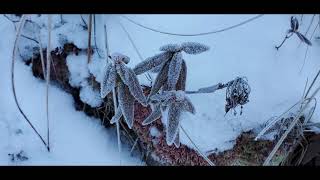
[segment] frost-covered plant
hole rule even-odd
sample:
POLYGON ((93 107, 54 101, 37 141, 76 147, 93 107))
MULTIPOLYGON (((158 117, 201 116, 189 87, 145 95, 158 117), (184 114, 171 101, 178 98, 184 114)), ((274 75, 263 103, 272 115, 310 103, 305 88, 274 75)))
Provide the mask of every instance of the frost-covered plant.
POLYGON ((174 143, 176 147, 180 147, 179 132, 180 120, 181 114, 185 111, 195 114, 195 109, 190 99, 185 95, 184 91, 178 90, 180 91, 171 90, 173 91, 164 91, 160 93, 151 96, 150 99, 153 106, 154 107, 152 113, 143 121, 142 125, 147 125, 153 122, 159 118, 160 118, 162 114, 162 110, 166 110, 168 107, 168 115, 163 117, 167 117, 166 134, 166 141, 169 146, 170 146, 174 143))
POLYGON ((288 30, 286 35, 284 39, 280 45, 276 47, 277 51, 284 43, 284 42, 294 34, 296 34, 299 39, 303 42, 310 46, 312 46, 312 45, 311 41, 298 31, 299 27, 299 23, 297 19, 297 18, 292 16, 290 20, 290 29, 288 30))
POLYGON ((111 123, 118 122, 121 116, 123 115, 126 123, 131 130, 133 125, 134 113, 134 103, 136 99, 141 105, 147 106, 147 102, 142 90, 135 73, 131 68, 125 66, 125 64, 129 63, 130 59, 126 56, 118 53, 115 53, 110 56, 110 58, 112 61, 107 67, 105 72, 101 86, 101 97, 104 98, 108 94, 115 88, 117 89, 117 96, 119 101, 119 105, 117 109, 114 117, 112 118, 111 123))
POLYGON ((185 90, 185 86, 187 70, 186 64, 182 56, 182 51, 188 54, 199 54, 208 50, 210 50, 208 46, 199 43, 191 42, 185 42, 180 45, 178 44, 169 44, 161 47, 159 51, 165 51, 150 58, 148 58, 144 61, 138 64, 133 70, 138 75, 148 71, 159 72, 152 87, 149 97, 157 93, 161 88, 165 91, 176 90, 185 90))
POLYGON ((240 114, 241 116, 242 112, 243 105, 249 102, 249 97, 251 90, 250 85, 249 87, 248 81, 246 77, 236 77, 235 79, 228 82, 224 84, 223 83, 219 83, 212 86, 201 88, 196 91, 186 91, 187 94, 206 93, 213 93, 218 90, 226 88, 226 97, 225 112, 227 113, 231 110, 233 110, 235 116, 237 113, 235 109, 238 106, 242 107, 241 108, 240 114))

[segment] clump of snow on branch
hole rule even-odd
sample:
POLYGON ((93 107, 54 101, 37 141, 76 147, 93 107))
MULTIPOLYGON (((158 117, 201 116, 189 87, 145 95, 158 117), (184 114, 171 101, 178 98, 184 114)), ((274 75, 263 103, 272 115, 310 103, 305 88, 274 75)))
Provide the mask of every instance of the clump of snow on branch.
MULTIPOLYGON (((71 86, 75 87, 80 88, 80 97, 82 101, 88 104, 92 107, 97 107, 101 105, 103 101, 98 90, 94 90, 92 86, 88 83, 88 79, 90 75, 87 62, 87 56, 82 54, 77 56, 75 55, 69 55, 66 60, 69 72, 69 82, 71 86)), ((90 68, 94 68, 93 64, 90 68)))
POLYGON ((95 90, 89 85, 85 85, 87 86, 83 86, 80 90, 80 95, 79 95, 81 100, 86 103, 93 107, 98 107, 103 103, 103 99, 101 99, 100 94, 101 93, 97 90, 95 90))
POLYGON ((80 55, 78 56, 74 55, 70 55, 68 56, 67 56, 66 60, 69 72, 69 82, 71 86, 76 87, 81 87, 81 84, 84 83, 89 76, 90 75, 88 71, 87 64, 87 56, 85 55, 80 55))

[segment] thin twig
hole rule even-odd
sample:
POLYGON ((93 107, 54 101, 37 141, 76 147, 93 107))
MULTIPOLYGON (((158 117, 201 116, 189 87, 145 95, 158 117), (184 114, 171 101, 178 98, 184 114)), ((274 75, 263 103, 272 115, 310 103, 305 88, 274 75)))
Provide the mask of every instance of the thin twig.
POLYGON ((190 34, 174 33, 162 31, 152 28, 148 27, 137 22, 127 17, 128 16, 120 15, 120 17, 121 17, 136 25, 145 29, 151 30, 151 31, 163 34, 178 36, 199 36, 213 34, 222 32, 230 30, 248 23, 263 16, 263 14, 262 14, 255 16, 237 24, 224 28, 223 29, 215 30, 207 32, 198 33, 190 34))
MULTIPOLYGON (((122 164, 121 159, 121 145, 120 132, 120 128, 119 121, 116 122, 117 134, 118 147, 119 157, 119 161, 120 165, 122 164)), ((108 61, 109 57, 109 47, 107 33, 106 25, 104 26, 105 30, 105 35, 106 55, 107 55, 106 58, 108 62, 110 61, 108 61)), ((114 114, 116 114, 116 111, 118 106, 116 94, 116 87, 114 87, 112 91, 113 98, 114 110, 114 114)))
POLYGON ((300 69, 299 73, 301 73, 304 67, 306 60, 309 47, 308 45, 307 47, 304 55, 304 59, 302 67, 300 69))
POLYGON ((47 52, 47 59, 46 66, 47 64, 46 79, 46 109, 47 127, 47 136, 48 150, 50 153, 50 130, 49 113, 49 91, 50 75, 51 53, 51 33, 52 19, 51 15, 48 15, 48 35, 47 52))
MULTIPOLYGON (((122 149, 121 146, 120 131, 119 121, 116 122, 117 133, 118 149, 119 155, 119 159, 120 165, 122 164, 121 161, 121 153, 122 149)), ((116 115, 116 110, 118 106, 116 95, 116 87, 114 87, 112 93, 113 95, 114 109, 116 115)))
MULTIPOLYGON (((302 66, 300 70, 300 74, 301 73, 305 64, 306 60, 309 47, 308 45, 307 48, 305 52, 303 65, 302 66)), ((310 39, 311 41, 316 30, 319 26, 319 23, 318 23, 315 28, 311 35, 310 39)))
POLYGON ((14 20, 10 18, 5 14, 3 14, 3 16, 13 23, 16 23, 21 21, 19 20, 14 20))
POLYGON ((21 37, 25 38, 32 41, 36 43, 40 43, 38 41, 30 37, 26 36, 22 34, 21 37))
MULTIPOLYGON (((315 13, 312 17, 312 18, 308 27, 305 33, 304 32, 304 36, 308 36, 307 35, 313 23, 315 17, 315 13)), ((301 40, 298 47, 302 44, 302 42, 301 40)), ((300 23, 300 25, 301 25, 301 24, 300 23)))
POLYGON ((40 34, 38 35, 39 41, 39 45, 38 43, 39 47, 39 50, 41 63, 43 74, 44 79, 46 79, 46 75, 45 77, 46 72, 44 60, 43 50, 42 45, 41 38, 40 34))
MULTIPOLYGON (((129 33, 123 25, 120 20, 118 22, 123 30, 126 34, 133 47, 135 51, 139 57, 141 62, 145 60, 144 59, 138 49, 129 33)), ((152 83, 152 78, 150 74, 148 73, 145 74, 145 75, 148 80, 152 83)))
POLYGON ((320 69, 317 74, 313 80, 306 93, 304 97, 305 98, 306 98, 314 84, 318 77, 320 73, 320 69))
POLYGON ((294 33, 291 32, 290 34, 287 34, 280 45, 275 47, 278 51, 279 49, 284 43, 287 39, 291 37, 294 33))
POLYGON ((109 54, 110 56, 109 51, 108 36, 106 25, 104 25, 104 29, 105 41, 105 47, 106 59, 109 64, 109 54))
POLYGON ((133 151, 138 143, 139 138, 135 138, 137 139, 135 140, 133 145, 130 151, 130 153, 131 155, 133 151))
POLYGON ((22 29, 26 20, 27 15, 22 15, 22 17, 21 17, 17 33, 16 34, 16 38, 14 44, 13 52, 12 57, 11 75, 11 80, 12 90, 15 102, 19 111, 30 126, 40 139, 44 145, 45 145, 47 149, 48 147, 46 143, 43 138, 30 121, 25 114, 20 106, 19 102, 18 102, 16 93, 15 89, 14 76, 14 65, 17 48, 17 46, 19 39, 20 38, 22 29))
POLYGON ((80 15, 81 19, 84 25, 84 27, 83 25, 84 29, 88 29, 88 26, 81 14, 80 15))
POLYGON ((91 58, 91 41, 92 27, 92 14, 90 14, 89 17, 89 22, 88 37, 88 48, 87 53, 88 53, 87 57, 88 56, 87 62, 89 65, 91 58))
POLYGON ((96 51, 99 57, 102 58, 102 57, 99 52, 99 49, 97 45, 96 36, 96 16, 94 13, 93 17, 94 31, 94 39, 95 43, 96 51))
POLYGON ((201 150, 199 148, 194 142, 182 126, 181 124, 180 127, 183 132, 189 140, 197 150, 200 154, 210 166, 215 166, 215 165, 207 156, 203 154, 201 150))

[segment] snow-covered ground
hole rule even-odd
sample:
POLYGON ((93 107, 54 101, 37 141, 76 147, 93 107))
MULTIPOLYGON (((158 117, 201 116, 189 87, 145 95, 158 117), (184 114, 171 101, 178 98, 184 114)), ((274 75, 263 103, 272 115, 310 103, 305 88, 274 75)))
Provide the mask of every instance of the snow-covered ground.
MULTIPOLYGON (((109 46, 111 52, 118 52, 131 57, 128 66, 133 67, 141 61, 125 32, 121 27, 119 21, 125 27, 144 59, 159 53, 159 47, 169 43, 179 43, 189 41, 199 42, 211 47, 210 51, 197 55, 183 55, 188 67, 187 84, 187 90, 196 90, 200 88, 231 80, 238 76, 246 76, 251 87, 250 102, 244 106, 242 115, 229 113, 225 116, 224 108, 225 102, 225 91, 221 90, 211 94, 199 94, 189 95, 197 111, 196 115, 184 114, 182 125, 203 152, 215 149, 220 151, 232 148, 236 137, 243 131, 260 126, 272 116, 278 115, 297 101, 302 95, 305 83, 308 77, 310 82, 317 72, 320 62, 319 40, 311 39, 313 46, 309 47, 307 60, 301 72, 306 46, 295 36, 287 40, 280 50, 276 51, 275 46, 280 44, 290 26, 290 15, 265 15, 246 24, 230 30, 210 35, 190 37, 174 36, 157 33, 142 28, 116 15, 97 15, 96 22, 97 45, 104 57, 104 40, 103 25, 107 24, 109 46)), ((25 164, 119 164, 115 132, 111 130, 106 130, 100 125, 98 120, 86 117, 83 113, 74 110, 71 96, 52 86, 50 88, 50 111, 52 147, 52 153, 47 153, 39 141, 19 114, 13 100, 10 84, 10 71, 11 55, 15 33, 12 23, 1 16, 0 20, 1 24, 2 40, 0 46, 1 61, 0 84, 0 164, 10 164, 7 154, 24 149, 31 159, 25 164), (15 135, 16 129, 22 129, 22 134, 15 135)), ((256 15, 126 15, 135 21, 153 28, 176 33, 197 33, 221 29, 241 22, 256 15)), ((16 87, 18 96, 24 110, 44 135, 45 133, 45 83, 31 76, 31 69, 18 60, 16 70, 16 87)), ((87 47, 87 36, 79 25, 81 21, 80 17, 75 15, 64 15, 67 24, 53 30, 53 47, 59 46, 66 38, 80 47, 87 47)), ((101 73, 106 63, 104 59, 95 54, 89 66, 88 71, 97 77, 97 81, 101 81, 101 73)), ((91 91, 83 87, 83 95, 81 99, 92 103, 93 106, 99 104, 99 99, 95 93, 87 93, 91 91)), ((138 158, 130 157, 128 152, 124 150, 122 157, 122 164, 141 164, 138 158)), ((306 31, 312 16, 305 14, 300 30, 303 34, 306 31)), ((42 46, 46 47, 46 28, 41 28, 42 46)), ((181 143, 193 147, 185 135, 181 133, 181 143)), ((142 84, 150 84, 143 74, 138 77, 142 84)), ((312 120, 319 122, 319 108, 318 106, 312 120)), ((34 17, 34 21, 46 23, 44 16, 40 18, 34 17)), ((79 66, 74 72, 78 71, 84 63, 72 64, 67 66, 79 66)), ((318 20, 316 16, 316 21, 311 27, 307 37, 311 34, 318 20)), ((82 86, 81 79, 76 78, 75 85, 82 86)), ((79 76, 87 77, 88 72, 79 72, 79 76)), ((59 16, 55 16, 54 22, 59 22, 59 16)), ((320 35, 319 28, 313 37, 320 35)), ((80 55, 72 58, 86 59, 80 55)), ((22 44, 32 43, 23 39, 22 44)), ((28 55, 28 51, 20 53, 28 55)))
MULTIPOLYGON (((111 129, 106 129, 101 125, 100 120, 88 117, 84 113, 75 110, 72 96, 51 85, 49 90, 50 130, 51 152, 49 153, 30 127, 25 121, 18 111, 14 102, 11 86, 10 74, 12 51, 15 33, 13 24, 1 16, 0 19, 1 24, 0 30, 3 34, 1 38, 0 47, 1 60, 0 65, 1 69, 0 80, 0 165, 14 165, 18 164, 29 165, 119 165, 120 161, 118 151, 116 135, 115 131, 111 129), (19 153, 22 149, 29 159, 26 161, 11 162, 8 153, 19 153)), ((15 71, 16 86, 16 90, 19 101, 24 111, 30 119, 42 136, 46 138, 45 93, 45 81, 33 77, 30 67, 24 65, 24 63, 18 58, 15 71)), ((138 157, 131 157, 129 152, 131 148, 125 146, 121 155, 121 163, 127 165, 141 165, 142 163, 138 157)))

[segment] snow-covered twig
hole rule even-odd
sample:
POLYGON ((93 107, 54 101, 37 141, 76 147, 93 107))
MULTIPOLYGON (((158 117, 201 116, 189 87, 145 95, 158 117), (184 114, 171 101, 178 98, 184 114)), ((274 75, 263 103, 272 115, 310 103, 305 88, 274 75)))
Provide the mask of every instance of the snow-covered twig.
POLYGON ((204 93, 213 93, 217 90, 219 90, 227 87, 228 83, 224 84, 220 83, 217 84, 212 86, 201 88, 195 91, 186 91, 187 94, 191 94, 204 93))

